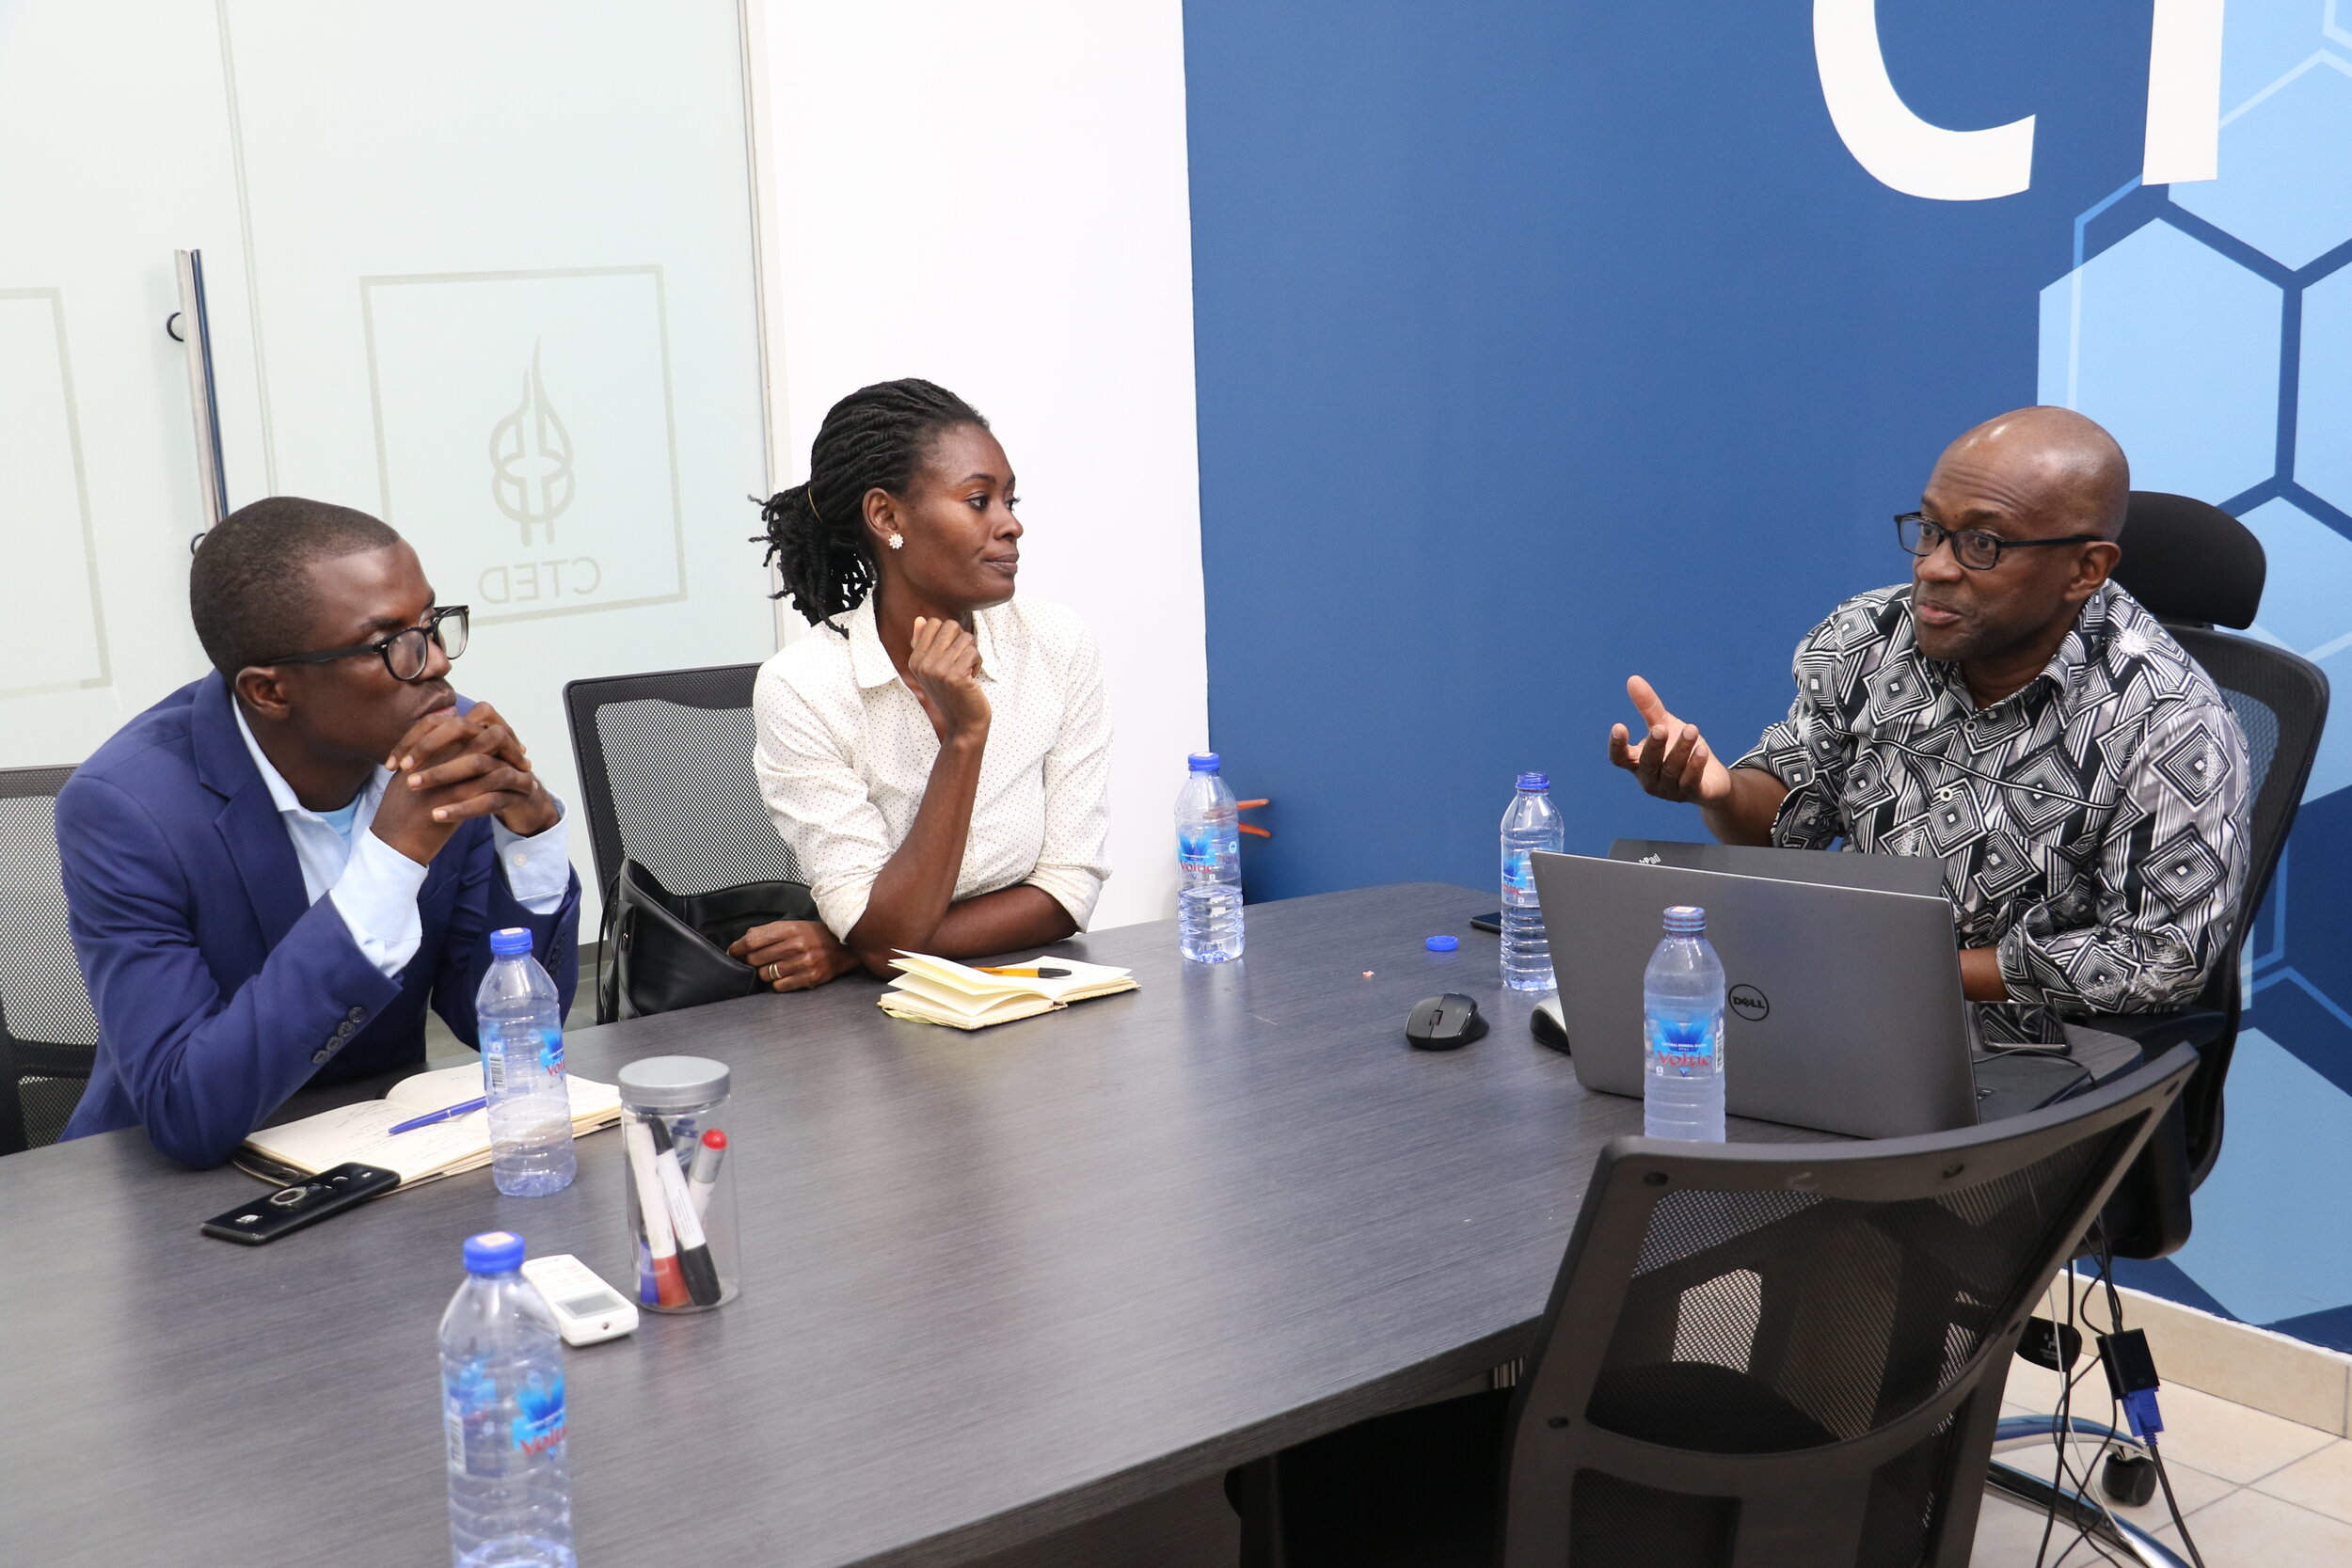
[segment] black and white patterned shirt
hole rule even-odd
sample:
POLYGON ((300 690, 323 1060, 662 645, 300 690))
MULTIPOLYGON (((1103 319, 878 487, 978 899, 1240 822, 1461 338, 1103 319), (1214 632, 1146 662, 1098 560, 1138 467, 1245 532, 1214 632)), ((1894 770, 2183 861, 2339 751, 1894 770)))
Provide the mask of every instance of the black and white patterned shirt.
POLYGON ((1941 857, 1961 947, 1996 946, 2012 1004, 1979 1006, 1977 1021, 1985 1044, 2062 1041, 2058 1015, 2156 1010, 2188 1004, 2228 944, 2248 863, 2249 761, 2239 725, 2210 678, 2136 600, 2111 582, 2093 594, 2045 671, 2019 691, 1979 709, 1957 665, 1929 659, 1916 649, 1909 584, 1851 598, 1804 638, 1793 659, 1798 698, 1738 766, 1763 768, 1790 786, 1772 832, 1779 846, 1941 857))

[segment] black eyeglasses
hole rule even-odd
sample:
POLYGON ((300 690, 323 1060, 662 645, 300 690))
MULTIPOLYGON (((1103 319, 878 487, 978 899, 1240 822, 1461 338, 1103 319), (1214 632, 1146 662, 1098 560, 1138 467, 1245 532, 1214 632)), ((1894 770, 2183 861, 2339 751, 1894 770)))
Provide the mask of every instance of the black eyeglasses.
POLYGON ((405 628, 376 641, 310 653, 293 654, 258 661, 261 665, 320 664, 369 654, 379 656, 392 677, 406 684, 421 680, 431 661, 430 647, 437 644, 451 661, 463 656, 469 635, 469 606, 438 606, 428 611, 421 625, 405 628))
POLYGON ((1905 550, 1918 558, 1930 557, 1947 538, 1951 543, 1955 559, 1964 569, 1987 571, 1996 566, 2004 550, 2101 541, 2101 534, 2079 534, 2042 539, 2008 539, 1981 529, 1947 530, 1917 511, 1895 515, 1899 539, 1905 550))

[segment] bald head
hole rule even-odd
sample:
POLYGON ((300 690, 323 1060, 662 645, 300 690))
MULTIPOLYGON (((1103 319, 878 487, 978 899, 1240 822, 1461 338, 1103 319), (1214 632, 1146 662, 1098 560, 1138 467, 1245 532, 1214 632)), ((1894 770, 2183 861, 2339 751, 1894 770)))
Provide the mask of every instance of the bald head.
POLYGON ((2119 444, 2103 427, 2074 410, 2040 404, 2010 411, 1972 428, 1950 444, 1936 466, 1940 475, 1948 467, 2007 499, 2021 535, 2047 537, 2086 531, 2112 541, 2122 529, 2131 487, 2128 463, 2119 444))

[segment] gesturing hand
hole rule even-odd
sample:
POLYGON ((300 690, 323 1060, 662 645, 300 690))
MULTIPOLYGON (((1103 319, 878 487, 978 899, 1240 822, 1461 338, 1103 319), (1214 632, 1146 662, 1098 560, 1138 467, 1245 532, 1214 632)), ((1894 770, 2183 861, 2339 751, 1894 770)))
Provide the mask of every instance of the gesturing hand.
POLYGON ((779 993, 824 984, 857 966, 858 959, 821 923, 810 921, 783 921, 756 927, 727 948, 729 954, 755 967, 761 981, 779 993))
POLYGON ((977 681, 980 664, 973 634, 953 620, 918 617, 913 623, 911 647, 906 667, 907 684, 926 714, 942 744, 961 736, 985 735, 991 717, 990 705, 977 681))
POLYGON ((1647 729, 1644 739, 1630 745, 1628 727, 1622 722, 1613 727, 1610 742, 1611 763, 1634 774, 1646 793, 1668 800, 1711 806, 1729 800, 1733 790, 1729 769, 1713 755, 1695 726, 1682 722, 1666 709, 1649 684, 1638 675, 1628 679, 1627 691, 1647 729))

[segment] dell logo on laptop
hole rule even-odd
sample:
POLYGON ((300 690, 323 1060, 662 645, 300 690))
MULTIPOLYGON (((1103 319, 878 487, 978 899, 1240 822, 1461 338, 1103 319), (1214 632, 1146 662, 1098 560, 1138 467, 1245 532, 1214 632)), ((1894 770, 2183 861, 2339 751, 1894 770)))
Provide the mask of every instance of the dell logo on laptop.
POLYGON ((1770 1007, 1769 1001, 1761 990, 1752 985, 1742 984, 1730 989, 1727 1000, 1732 1010, 1742 1018, 1751 1021, 1760 1021, 1769 1015, 1770 1007))

